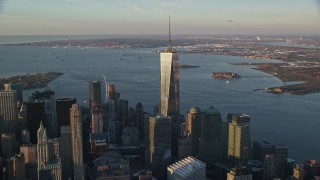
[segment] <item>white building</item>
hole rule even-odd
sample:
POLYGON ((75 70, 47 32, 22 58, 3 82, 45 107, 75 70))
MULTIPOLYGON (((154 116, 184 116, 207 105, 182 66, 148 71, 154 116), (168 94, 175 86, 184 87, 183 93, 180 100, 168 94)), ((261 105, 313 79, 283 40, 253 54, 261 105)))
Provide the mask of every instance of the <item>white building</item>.
POLYGON ((170 180, 187 180, 191 179, 196 180, 205 180, 206 178, 206 164, 199 160, 191 156, 188 157, 171 165, 167 167, 167 179, 170 180))

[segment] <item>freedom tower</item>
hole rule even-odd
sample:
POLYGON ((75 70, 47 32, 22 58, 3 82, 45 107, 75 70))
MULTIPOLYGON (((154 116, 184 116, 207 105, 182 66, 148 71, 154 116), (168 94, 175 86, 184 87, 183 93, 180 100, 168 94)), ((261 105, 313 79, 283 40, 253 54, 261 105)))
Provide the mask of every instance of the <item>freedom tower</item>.
POLYGON ((169 47, 164 51, 160 53, 160 74, 161 72, 160 79, 160 112, 162 115, 169 116, 180 116, 179 107, 179 56, 175 50, 171 46, 171 29, 170 16, 169 18, 169 47))

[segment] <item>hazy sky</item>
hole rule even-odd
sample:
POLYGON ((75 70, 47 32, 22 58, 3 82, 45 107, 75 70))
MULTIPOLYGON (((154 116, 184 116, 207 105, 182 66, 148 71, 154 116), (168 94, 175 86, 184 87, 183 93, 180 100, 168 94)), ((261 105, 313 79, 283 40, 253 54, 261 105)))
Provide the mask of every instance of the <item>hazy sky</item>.
POLYGON ((0 35, 66 35, 73 34, 77 35, 114 34, 163 34, 167 33, 167 26, 168 16, 172 16, 172 28, 174 34, 283 34, 316 34, 320 35, 320 4, 318 0, 170 0, 70 0, 0 0, 0 35))

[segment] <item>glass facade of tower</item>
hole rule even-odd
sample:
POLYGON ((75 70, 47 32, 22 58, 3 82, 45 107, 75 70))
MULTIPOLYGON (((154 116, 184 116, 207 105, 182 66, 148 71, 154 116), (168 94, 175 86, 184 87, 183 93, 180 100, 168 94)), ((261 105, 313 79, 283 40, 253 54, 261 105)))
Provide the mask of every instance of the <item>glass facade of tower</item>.
POLYGON ((160 82, 160 113, 166 116, 177 115, 181 114, 179 112, 179 58, 178 54, 174 51, 167 51, 160 54, 160 62, 161 70, 160 68, 161 73, 160 82))

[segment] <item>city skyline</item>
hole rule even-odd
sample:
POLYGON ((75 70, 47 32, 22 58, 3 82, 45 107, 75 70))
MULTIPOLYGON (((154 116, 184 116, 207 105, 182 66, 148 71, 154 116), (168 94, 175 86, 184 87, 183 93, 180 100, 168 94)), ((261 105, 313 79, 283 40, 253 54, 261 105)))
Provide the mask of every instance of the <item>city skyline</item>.
POLYGON ((19 0, 13 1, 8 1, 2 0, 0 3, 0 26, 2 27, 0 35, 108 35, 113 34, 120 35, 131 34, 135 35, 150 34, 154 35, 159 34, 166 34, 167 30, 165 25, 168 16, 173 17, 174 27, 174 34, 282 34, 312 34, 319 35, 318 30, 320 26, 320 10, 319 1, 315 0, 305 1, 293 1, 285 0, 280 2, 275 0, 264 2, 249 0, 238 2, 234 0, 224 1, 225 2, 203 0, 201 3, 197 2, 176 0, 172 1, 165 0, 160 2, 140 0, 136 2, 131 2, 127 0, 113 3, 109 1, 93 0, 95 1, 83 0, 61 0, 52 2, 31 0, 27 2, 19 0))

